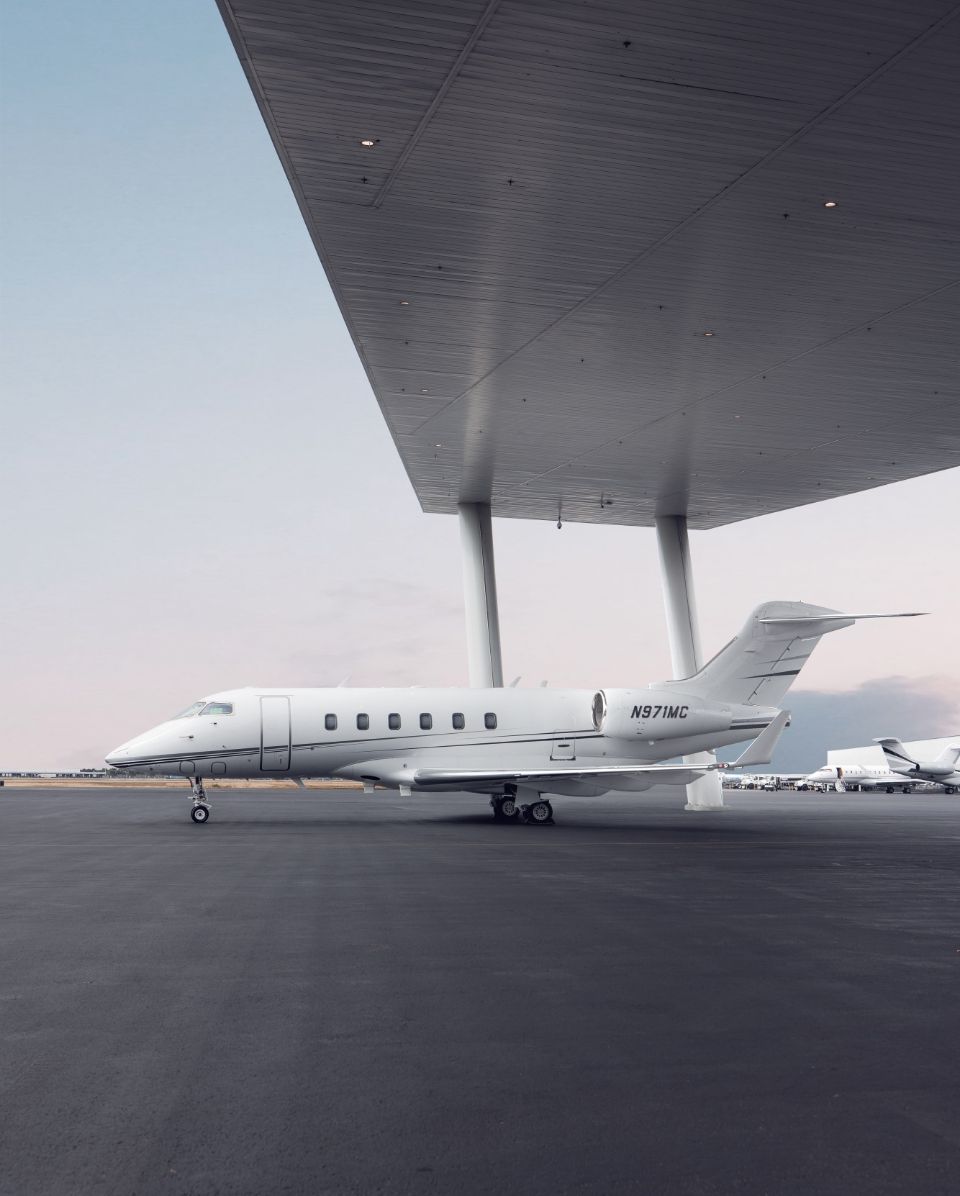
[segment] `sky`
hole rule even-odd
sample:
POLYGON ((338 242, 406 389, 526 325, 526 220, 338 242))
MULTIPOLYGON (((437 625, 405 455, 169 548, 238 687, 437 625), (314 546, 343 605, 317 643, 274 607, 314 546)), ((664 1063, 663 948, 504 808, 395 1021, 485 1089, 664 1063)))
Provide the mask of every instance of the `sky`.
MULTIPOLYGON (((466 664, 457 521, 420 513, 213 1, 7 2, 3 29, 0 230, 3 450, 0 486, 0 770, 96 766, 107 750, 206 693, 239 685, 466 684, 466 664)), ((888 733, 917 738, 960 732, 959 471, 955 470, 691 536, 704 648, 708 655, 728 640, 759 601, 798 598, 846 610, 930 610, 926 619, 867 623, 826 638, 798 683, 810 719, 791 728, 791 755, 819 763, 828 750, 888 733)), ((530 685, 640 686, 671 675, 653 531, 500 520, 495 529, 505 675, 530 685)))

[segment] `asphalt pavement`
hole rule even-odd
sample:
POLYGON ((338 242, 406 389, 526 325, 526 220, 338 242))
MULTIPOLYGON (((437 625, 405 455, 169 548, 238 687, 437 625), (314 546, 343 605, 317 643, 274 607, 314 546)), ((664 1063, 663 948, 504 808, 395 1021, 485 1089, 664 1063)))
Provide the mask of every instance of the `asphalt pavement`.
POLYGON ((494 825, 481 798, 280 791, 217 793, 208 825, 193 825, 185 795, 173 790, 0 789, 0 1191, 6 1196, 188 1196, 353 1193, 919 1194, 960 1192, 960 797, 728 793, 724 812, 684 813, 676 790, 590 801, 556 799, 557 826, 494 825))

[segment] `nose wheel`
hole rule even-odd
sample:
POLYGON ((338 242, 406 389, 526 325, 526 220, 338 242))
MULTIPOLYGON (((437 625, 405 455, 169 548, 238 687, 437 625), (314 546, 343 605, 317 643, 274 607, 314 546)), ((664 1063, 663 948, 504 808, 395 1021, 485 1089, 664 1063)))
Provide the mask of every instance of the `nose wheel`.
POLYGON ((204 823, 209 819, 211 811, 207 800, 202 778, 192 778, 190 783, 193 803, 191 814, 192 821, 196 823, 204 823))

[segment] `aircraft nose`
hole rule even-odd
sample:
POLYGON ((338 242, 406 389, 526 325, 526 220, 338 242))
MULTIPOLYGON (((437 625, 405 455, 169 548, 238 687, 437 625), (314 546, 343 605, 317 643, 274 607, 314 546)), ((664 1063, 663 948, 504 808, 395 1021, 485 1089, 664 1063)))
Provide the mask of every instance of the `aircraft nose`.
POLYGON ((122 745, 113 749, 105 756, 104 761, 107 766, 112 767, 121 767, 129 755, 126 745, 122 745))

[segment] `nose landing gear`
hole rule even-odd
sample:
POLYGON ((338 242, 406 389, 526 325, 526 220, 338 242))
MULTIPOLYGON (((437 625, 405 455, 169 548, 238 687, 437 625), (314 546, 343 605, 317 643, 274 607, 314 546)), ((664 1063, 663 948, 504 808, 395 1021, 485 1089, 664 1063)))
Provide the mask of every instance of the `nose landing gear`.
POLYGON ((209 803, 206 796, 202 778, 194 777, 190 782, 193 805, 191 812, 191 819, 196 823, 204 823, 209 819, 211 811, 209 803))

